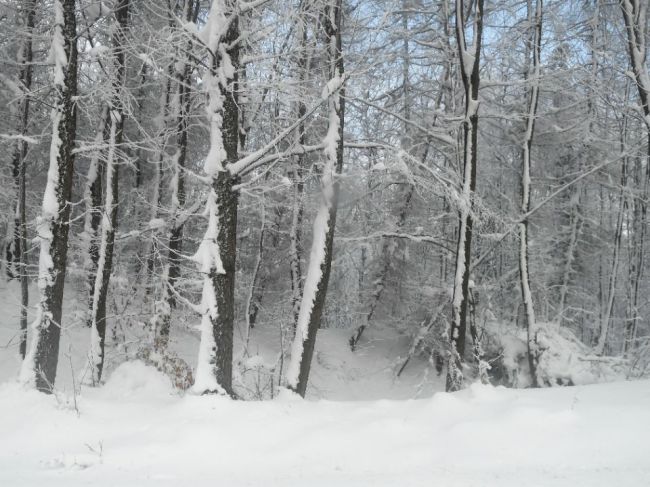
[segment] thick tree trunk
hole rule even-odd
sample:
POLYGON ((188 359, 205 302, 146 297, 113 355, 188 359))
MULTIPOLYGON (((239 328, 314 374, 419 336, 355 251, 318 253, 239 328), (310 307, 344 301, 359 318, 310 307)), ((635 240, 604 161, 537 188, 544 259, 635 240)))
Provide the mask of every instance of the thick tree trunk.
MULTIPOLYGON (((16 141, 12 157, 12 169, 16 201, 14 210, 13 237, 8 254, 7 272, 10 278, 16 278, 20 281, 21 305, 19 325, 20 331, 20 342, 19 351, 21 358, 25 359, 27 344, 27 311, 29 303, 27 265, 26 257, 27 243, 25 166, 28 145, 26 139, 16 141)), ((32 42, 36 12, 36 2, 32 0, 23 0, 18 14, 17 21, 23 36, 16 57, 17 64, 20 68, 18 78, 20 88, 24 93, 16 108, 11 109, 17 120, 16 135, 27 137, 30 105, 30 93, 32 82, 32 63, 33 57, 32 42)))
POLYGON ((29 351, 25 358, 21 372, 21 380, 34 386, 42 392, 51 393, 55 383, 58 360, 64 286, 66 271, 71 192, 74 161, 73 149, 76 132, 76 104, 74 99, 77 91, 77 61, 75 0, 57 0, 53 3, 54 15, 54 31, 52 45, 54 64, 54 84, 56 92, 56 101, 52 113, 52 138, 47 182, 44 194, 41 219, 39 223, 38 234, 40 240, 39 275, 40 301, 33 327, 34 332, 29 351))
POLYGON ((463 183, 460 198, 460 224, 456 258, 456 266, 452 302, 452 320, 449 339, 450 343, 446 387, 448 391, 459 390, 463 385, 463 358, 465 351, 469 297, 469 284, 473 222, 472 211, 476 180, 478 120, 478 95, 480 79, 479 75, 483 22, 483 0, 477 0, 476 4, 473 33, 473 46, 467 46, 465 33, 466 25, 463 0, 456 0, 456 34, 460 60, 461 74, 465 92, 465 120, 463 124, 463 183))
POLYGON ((341 173, 343 165, 343 144, 345 101, 342 86, 344 73, 341 28, 342 0, 333 0, 327 5, 324 17, 324 26, 327 43, 330 82, 337 91, 331 94, 329 105, 329 125, 325 143, 325 163, 322 173, 322 201, 315 220, 312 246, 295 335, 286 379, 288 388, 304 397, 306 392, 316 337, 325 303, 331 267, 334 234, 336 222, 338 185, 337 177, 341 173))
POLYGON ((130 0, 119 0, 114 9, 115 19, 117 23, 113 37, 113 45, 115 72, 115 78, 112 83, 112 97, 109 108, 110 126, 106 163, 106 189, 101 229, 102 231, 91 315, 91 341, 90 354, 92 383, 97 384, 101 379, 105 356, 106 314, 107 300, 113 261, 115 232, 118 224, 118 200, 119 164, 117 152, 122 144, 124 121, 124 112, 121 92, 125 84, 126 62, 125 50, 126 46, 125 36, 128 23, 129 7, 130 0))
POLYGON ((209 96, 207 111, 210 123, 210 150, 205 161, 205 171, 212 179, 211 192, 206 210, 209 218, 208 228, 195 258, 204 274, 202 305, 204 315, 201 328, 201 339, 194 391, 200 393, 224 393, 233 396, 232 381, 232 372, 237 216, 239 194, 235 186, 240 178, 230 172, 229 166, 238 161, 239 123, 238 92, 239 44, 235 42, 239 37, 239 19, 233 1, 213 0, 207 26, 212 65, 206 74, 206 88, 209 96))

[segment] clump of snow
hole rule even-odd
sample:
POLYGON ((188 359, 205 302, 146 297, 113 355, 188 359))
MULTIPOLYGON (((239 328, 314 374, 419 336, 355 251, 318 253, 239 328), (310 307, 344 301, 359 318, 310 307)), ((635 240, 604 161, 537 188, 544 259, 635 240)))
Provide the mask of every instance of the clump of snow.
POLYGON ((148 229, 153 230, 157 230, 165 227, 166 223, 164 219, 160 218, 152 218, 148 223, 148 229))
POLYGON ((95 59, 100 58, 107 55, 111 52, 109 47, 104 45, 99 44, 87 50, 87 52, 91 59, 95 59))
POLYGON ((64 69, 67 65, 67 56, 65 50, 65 45, 63 32, 64 24, 65 24, 63 6, 60 0, 56 0, 53 5, 55 14, 53 35, 50 52, 50 62, 54 64, 54 73, 53 78, 54 84, 63 87, 65 78, 64 69))
POLYGON ((143 399, 164 396, 168 396, 173 393, 173 387, 170 379, 155 368, 147 365, 140 360, 124 362, 113 371, 105 385, 101 389, 102 395, 118 400, 138 398, 143 399))

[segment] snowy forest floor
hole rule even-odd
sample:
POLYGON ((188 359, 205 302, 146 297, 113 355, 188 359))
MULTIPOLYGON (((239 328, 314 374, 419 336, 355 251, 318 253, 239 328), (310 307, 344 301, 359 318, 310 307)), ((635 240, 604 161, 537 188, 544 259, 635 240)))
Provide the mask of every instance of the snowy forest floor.
POLYGON ((180 485, 259 486, 503 486, 640 487, 650 485, 650 465, 647 454, 647 441, 650 436, 650 382, 646 381, 539 390, 514 390, 478 385, 456 394, 437 393, 430 399, 395 401, 301 401, 289 396, 266 402, 245 402, 210 396, 175 396, 166 377, 139 362, 130 362, 118 367, 103 387, 84 390, 77 399, 78 415, 72 397, 49 397, 8 382, 0 387, 0 486, 176 486, 180 485))
MULTIPOLYGON (((626 382, 556 389, 516 390, 477 385, 454 395, 438 392, 444 385, 434 370, 425 375, 426 363, 417 360, 398 381, 394 376, 396 357, 405 354, 410 341, 385 329, 372 330, 364 347, 353 355, 347 346, 348 330, 321 330, 308 401, 297 400, 286 393, 272 401, 246 402, 211 396, 178 395, 167 377, 138 361, 119 364, 115 354, 106 383, 98 388, 82 387, 79 394, 73 394, 72 379, 83 367, 89 329, 80 324, 64 329, 57 392, 53 397, 25 390, 15 380, 19 365, 14 341, 17 309, 12 289, 0 284, 0 436, 0 485, 11 487, 44 485, 74 487, 80 485, 107 486, 310 486, 503 486, 640 487, 650 485, 647 443, 650 436, 650 381, 626 382)), ((277 342, 272 327, 256 328, 251 349, 260 352, 260 360, 271 360, 274 352, 268 344, 277 342)), ((197 340, 189 330, 174 336, 173 347, 189 361, 196 352, 197 340)), ((70 316, 74 316, 74 302, 68 302, 70 316)))

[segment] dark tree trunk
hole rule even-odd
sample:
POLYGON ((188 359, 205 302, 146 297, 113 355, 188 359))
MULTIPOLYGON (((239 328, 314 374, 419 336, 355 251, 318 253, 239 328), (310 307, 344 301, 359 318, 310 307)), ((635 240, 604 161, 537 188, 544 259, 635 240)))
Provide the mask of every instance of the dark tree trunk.
POLYGON ((212 179, 211 190, 208 201, 208 226, 196 258, 204 275, 201 339, 194 389, 200 393, 222 393, 233 396, 232 374, 234 320, 234 297, 236 262, 236 240, 238 201, 239 192, 236 188, 240 178, 231 171, 231 166, 238 161, 239 137, 238 79, 240 44, 236 41, 240 35, 238 14, 233 0, 226 3, 226 12, 219 12, 217 3, 212 5, 210 15, 225 15, 226 22, 212 22, 209 45, 211 64, 206 79, 208 98, 207 108, 210 122, 210 151, 206 159, 205 170, 212 179), (224 60, 223 48, 228 59, 224 60), (228 60, 233 69, 228 69, 228 60))
POLYGON ((113 39, 115 77, 112 82, 112 97, 109 110, 110 118, 110 126, 109 143, 106 168, 106 191, 99 258, 91 317, 93 327, 91 331, 91 356, 93 369, 92 373, 93 383, 100 382, 103 370, 105 355, 106 317, 107 300, 113 261, 115 235, 118 223, 119 165, 117 152, 122 143, 124 122, 124 111, 121 92, 125 84, 126 62, 126 41, 125 37, 128 21, 130 0, 119 0, 114 9, 114 13, 117 24, 113 39))
MULTIPOLYGON (((23 139, 16 143, 12 158, 12 169, 16 199, 14 214, 13 239, 10 249, 7 269, 9 278, 19 278, 21 291, 20 332, 20 344, 19 351, 21 358, 25 359, 27 343, 27 310, 29 303, 29 296, 28 291, 29 281, 26 269, 27 232, 26 217, 26 189, 25 184, 26 168, 27 142, 23 139)), ((30 93, 32 82, 32 61, 33 57, 32 42, 36 11, 36 2, 32 0, 24 0, 20 9, 17 20, 22 29, 24 37, 21 42, 17 56, 17 63, 20 67, 19 76, 20 88, 25 92, 17 110, 18 120, 16 131, 18 135, 26 136, 28 129, 30 93)))
MULTIPOLYGON (((102 157, 103 149, 96 149, 97 153, 91 159, 87 180, 86 209, 85 237, 88 241, 88 258, 86 267, 90 316, 87 321, 87 326, 92 328, 92 313, 99 256, 99 232, 103 215, 102 203, 104 168, 102 157)), ((100 126, 94 142, 103 146, 110 136, 110 116, 108 104, 102 109, 100 126)))
POLYGON ((55 37, 60 36, 65 59, 55 59, 55 77, 56 103, 52 113, 53 123, 53 136, 47 185, 44 196, 42 221, 39 227, 39 236, 41 240, 39 283, 41 294, 33 342, 25 359, 21 375, 24 381, 34 384, 39 391, 51 393, 55 383, 58 360, 64 287, 66 272, 71 193, 74 162, 73 150, 76 133, 76 104, 74 99, 77 91, 77 61, 75 0, 57 0, 54 5, 56 22, 55 37))
MULTIPOLYGON (((339 91, 331 95, 330 104, 330 122, 334 117, 338 122, 337 133, 338 138, 335 150, 326 149, 327 162, 323 171, 323 201, 320 211, 327 211, 325 229, 314 226, 314 241, 311 245, 324 245, 322 250, 312 251, 310 258, 310 268, 307 274, 307 283, 303 291, 299 317, 293 344, 291 361, 287 375, 287 387, 301 396, 305 396, 316 339, 325 303, 330 274, 337 212, 338 177, 343 167, 343 156, 345 99, 342 86, 339 91), (318 276, 317 282, 309 283, 310 279, 314 279, 318 276), (311 275, 317 265, 318 271, 311 275), (316 235, 324 231, 325 235, 316 235), (313 285, 316 289, 309 289, 313 285)), ((344 74, 341 28, 342 0, 333 0, 326 8, 323 18, 327 45, 330 79, 343 78, 344 74)))
MULTIPOLYGON (((180 277, 181 255, 183 239, 183 232, 185 219, 178 220, 179 213, 184 209, 186 203, 185 176, 184 170, 187 158, 189 129, 191 67, 187 53, 191 52, 193 42, 189 41, 184 49, 179 51, 179 60, 183 59, 182 69, 175 73, 176 86, 178 97, 178 112, 176 116, 176 152, 174 159, 172 191, 171 214, 168 246, 167 267, 162 290, 164 303, 161 309, 161 314, 158 328, 156 332, 155 345, 157 349, 164 349, 168 346, 171 323, 171 311, 176 305, 174 290, 177 279, 180 277)), ((189 22, 197 22, 199 2, 188 0, 185 6, 185 19, 189 22)))
POLYGON ((467 27, 464 15, 464 0, 456 0, 456 34, 460 61, 461 73, 465 94, 465 120, 463 124, 463 181, 459 236, 457 248, 456 267, 452 305, 452 320, 449 339, 450 343, 446 389, 452 391, 460 389, 463 384, 463 359, 465 351, 469 297, 469 286, 473 224, 472 210, 473 206, 473 197, 476 187, 478 116, 478 97, 480 78, 479 74, 483 21, 483 0, 477 0, 474 16, 473 46, 467 45, 465 31, 467 27), (473 52, 467 51, 471 47, 473 52))

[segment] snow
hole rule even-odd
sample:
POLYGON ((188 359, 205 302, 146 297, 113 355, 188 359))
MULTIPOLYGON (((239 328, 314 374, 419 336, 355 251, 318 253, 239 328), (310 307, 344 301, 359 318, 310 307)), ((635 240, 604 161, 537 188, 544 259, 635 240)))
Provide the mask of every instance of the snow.
POLYGON ((216 193, 212 188, 208 196, 205 212, 208 217, 208 227, 196 253, 192 258, 198 265, 200 271, 203 275, 203 287, 201 305, 202 318, 200 327, 201 337, 199 348, 198 362, 193 389, 195 393, 202 393, 206 391, 222 391, 221 387, 216 381, 215 360, 217 348, 213 332, 213 322, 218 316, 218 309, 212 273, 225 274, 220 254, 220 250, 218 242, 219 222, 216 193))
POLYGON ((637 487, 650 484, 646 445, 650 430, 650 381, 567 388, 519 391, 476 384, 459 393, 440 393, 423 400, 358 402, 306 401, 285 393, 277 400, 262 402, 233 401, 221 396, 177 396, 167 378, 138 361, 116 368, 104 387, 83 389, 79 397, 46 396, 9 382, 0 386, 0 474, 1 485, 20 486, 46 485, 73 487, 78 485, 165 486, 185 485, 270 486, 432 486, 542 486, 637 487))
POLYGON ((87 50, 88 55, 93 59, 95 59, 103 57, 109 54, 111 49, 107 46, 99 44, 87 50))
POLYGON ((216 0, 212 2, 208 20, 202 32, 202 39, 214 56, 219 55, 219 63, 214 72, 210 69, 206 69, 204 73, 204 79, 208 101, 206 105, 206 112, 210 125, 210 147, 204 163, 204 170, 208 176, 215 176, 217 172, 224 170, 222 163, 226 160, 227 155, 223 143, 222 131, 223 117, 224 92, 228 87, 228 80, 234 77, 234 69, 227 51, 221 40, 227 31, 229 22, 224 13, 226 9, 222 0, 216 0))
POLYGON ((24 142, 28 144, 37 145, 39 144, 39 140, 37 138, 28 136, 21 134, 0 134, 0 138, 2 139, 14 141, 20 141, 24 142))
POLYGON ((148 222, 147 227, 148 229, 153 230, 157 230, 165 227, 166 226, 166 222, 164 219, 160 218, 153 218, 148 222))
POLYGON ((346 80, 345 76, 338 74, 329 80, 325 85, 322 91, 321 97, 324 101, 337 92, 342 86, 346 80))
POLYGON ((54 84, 63 87, 65 78, 64 69, 67 65, 67 56, 65 50, 65 45, 63 33, 64 21, 64 17, 63 6, 60 0, 56 0, 53 5, 54 9, 54 28, 50 53, 50 59, 54 66, 54 74, 53 78, 54 84))

